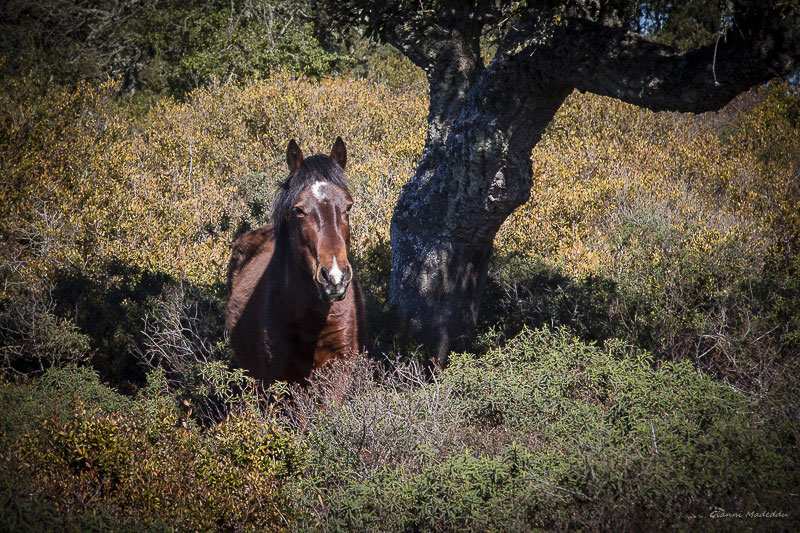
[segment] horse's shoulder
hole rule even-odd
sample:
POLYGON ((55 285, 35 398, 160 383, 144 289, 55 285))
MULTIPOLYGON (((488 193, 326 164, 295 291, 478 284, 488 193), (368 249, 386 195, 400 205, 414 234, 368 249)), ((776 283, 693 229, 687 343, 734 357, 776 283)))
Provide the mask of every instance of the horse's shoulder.
POLYGON ((271 253, 274 246, 274 227, 271 225, 265 225, 261 227, 247 232, 241 235, 233 244, 231 258, 228 267, 228 284, 230 290, 233 284, 233 280, 237 273, 254 257, 264 252, 271 253))

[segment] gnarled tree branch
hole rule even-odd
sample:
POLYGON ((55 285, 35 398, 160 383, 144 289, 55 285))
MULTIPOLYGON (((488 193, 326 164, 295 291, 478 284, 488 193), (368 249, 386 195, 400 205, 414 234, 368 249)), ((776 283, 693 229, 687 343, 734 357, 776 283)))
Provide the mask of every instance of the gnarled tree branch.
POLYGON ((778 8, 739 5, 732 27, 726 29, 718 41, 685 53, 680 53, 673 48, 650 41, 621 27, 611 27, 583 19, 568 19, 553 28, 551 37, 543 44, 533 43, 518 53, 528 54, 532 61, 540 61, 539 55, 548 56, 556 75, 577 89, 607 96, 654 110, 701 112, 718 110, 743 91, 778 76, 789 74, 800 65, 800 13, 786 9, 784 13, 778 8))

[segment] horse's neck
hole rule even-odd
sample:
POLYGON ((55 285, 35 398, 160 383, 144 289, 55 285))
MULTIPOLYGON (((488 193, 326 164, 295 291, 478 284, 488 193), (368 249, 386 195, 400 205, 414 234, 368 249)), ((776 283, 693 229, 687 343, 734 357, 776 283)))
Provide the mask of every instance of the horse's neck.
POLYGON ((320 300, 313 282, 307 272, 300 269, 291 259, 291 255, 287 252, 276 249, 274 258, 277 262, 276 274, 273 280, 272 291, 276 297, 273 301, 281 302, 281 307, 273 308, 283 319, 298 320, 313 317, 324 319, 328 312, 329 304, 325 304, 320 300))

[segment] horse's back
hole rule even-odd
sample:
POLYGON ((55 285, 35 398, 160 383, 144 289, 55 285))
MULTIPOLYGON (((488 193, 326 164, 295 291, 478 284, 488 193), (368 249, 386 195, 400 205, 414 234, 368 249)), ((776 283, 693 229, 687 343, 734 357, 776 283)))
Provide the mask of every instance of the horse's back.
POLYGON ((274 249, 274 230, 272 225, 266 225, 257 229, 249 231, 240 236, 234 243, 228 269, 228 285, 230 296, 226 311, 226 326, 229 334, 233 334, 234 329, 242 317, 271 259, 274 249))

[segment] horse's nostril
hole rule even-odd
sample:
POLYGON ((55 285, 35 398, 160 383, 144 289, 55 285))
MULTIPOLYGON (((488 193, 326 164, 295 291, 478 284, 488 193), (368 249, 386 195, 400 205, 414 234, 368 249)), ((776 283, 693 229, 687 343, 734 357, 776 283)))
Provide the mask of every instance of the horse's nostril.
POLYGON ((324 266, 320 268, 320 273, 321 281, 322 281, 326 283, 331 283, 327 269, 324 266))

